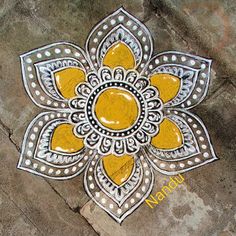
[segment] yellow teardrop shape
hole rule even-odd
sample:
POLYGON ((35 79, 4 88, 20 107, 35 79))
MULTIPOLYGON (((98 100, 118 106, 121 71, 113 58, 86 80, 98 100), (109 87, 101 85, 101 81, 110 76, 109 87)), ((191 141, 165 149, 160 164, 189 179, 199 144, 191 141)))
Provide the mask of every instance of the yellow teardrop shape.
POLYGON ((59 71, 55 72, 55 79, 57 87, 59 91, 64 98, 68 99, 72 98, 76 96, 75 89, 78 84, 85 81, 85 74, 83 70, 78 68, 67 68, 59 71))
POLYGON ((104 55, 103 64, 105 66, 107 66, 113 69, 114 68, 120 66, 126 69, 133 69, 135 66, 135 58, 132 52, 129 47, 125 44, 121 42, 118 42, 108 49, 105 56, 104 55))
POLYGON ((75 153, 79 151, 84 147, 83 140, 79 138, 78 138, 74 135, 73 130, 74 126, 70 124, 62 124, 58 126, 57 126, 54 131, 51 142, 51 150, 52 150, 65 153, 75 153))
POLYGON ((115 184, 120 185, 126 181, 130 176, 132 172, 134 165, 134 160, 132 156, 128 155, 124 155, 119 157, 114 155, 107 155, 102 158, 103 165, 104 169, 105 170, 107 175, 115 184))
POLYGON ((159 91, 160 95, 160 97, 164 103, 165 103, 171 100, 177 95, 180 88, 181 82, 179 78, 173 75, 162 73, 164 74, 158 74, 160 73, 156 74, 155 74, 150 77, 151 85, 155 86, 159 91))
POLYGON ((165 118, 160 125, 160 129, 158 134, 152 138, 151 143, 153 146, 159 149, 172 149, 180 147, 183 143, 183 141, 182 134, 180 130, 174 122, 167 118, 165 118))

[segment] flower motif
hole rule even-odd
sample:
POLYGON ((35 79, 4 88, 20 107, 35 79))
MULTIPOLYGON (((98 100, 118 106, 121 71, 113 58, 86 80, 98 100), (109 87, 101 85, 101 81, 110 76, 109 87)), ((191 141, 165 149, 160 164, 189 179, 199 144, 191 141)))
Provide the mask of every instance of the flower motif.
POLYGON ((27 129, 22 146, 22 153, 18 164, 19 168, 44 177, 61 180, 69 179, 79 175, 86 167, 84 181, 86 191, 91 198, 117 221, 120 222, 137 208, 151 192, 154 180, 153 169, 167 175, 174 175, 194 169, 217 159, 214 153, 206 128, 200 119, 188 110, 200 103, 206 95, 210 77, 211 60, 200 57, 173 51, 164 52, 152 57, 153 45, 151 35, 146 27, 122 8, 120 8, 103 20, 91 31, 86 43, 86 52, 74 44, 64 42, 56 43, 31 51, 21 56, 22 70, 24 85, 29 96, 36 105, 47 110, 34 118, 27 129))

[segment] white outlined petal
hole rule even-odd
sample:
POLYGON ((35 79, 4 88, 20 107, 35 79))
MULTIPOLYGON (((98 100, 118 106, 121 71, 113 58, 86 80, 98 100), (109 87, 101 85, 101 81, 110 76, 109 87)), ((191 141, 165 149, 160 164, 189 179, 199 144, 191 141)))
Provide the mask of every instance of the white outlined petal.
POLYGON ((202 121, 195 115, 187 111, 180 109, 174 109, 170 111, 170 115, 167 117, 172 119, 179 127, 181 131, 184 138, 184 142, 182 146, 178 148, 171 150, 163 150, 155 148, 150 145, 146 147, 147 156, 155 170, 156 170, 163 174, 170 175, 174 175, 188 171, 197 168, 206 164, 214 161, 218 159, 215 154, 211 143, 209 135, 202 121))
POLYGON ((93 151, 84 148, 74 153, 65 153, 58 151, 52 150, 51 147, 52 136, 55 128, 62 124, 69 124, 68 119, 69 113, 53 112, 45 112, 40 114, 31 122, 26 131, 23 142, 21 156, 18 164, 18 168, 45 177, 58 180, 69 179, 74 177, 80 174, 84 169, 90 156, 92 155, 93 151))
POLYGON ((159 74, 169 74, 180 78, 180 88, 176 96, 165 104, 165 107, 177 107, 181 108, 190 109, 198 104, 203 100, 206 95, 208 88, 210 78, 210 74, 211 60, 201 57, 183 53, 175 51, 167 51, 157 55, 152 58, 147 66, 144 71, 144 75, 150 78, 154 75, 159 74))
POLYGON ((54 72, 59 69, 72 68, 80 68, 85 74, 90 71, 91 67, 87 59, 85 54, 82 49, 73 44, 64 42, 54 43, 31 51, 22 55, 21 56, 21 63, 24 86, 28 94, 34 103, 40 107, 50 109, 50 110, 67 109, 68 107, 68 99, 61 96, 56 87, 55 84, 54 72))
POLYGON ((100 22, 94 28, 89 35, 86 44, 86 49, 89 56, 95 68, 97 71, 100 67, 105 54, 109 48, 118 42, 124 43, 132 52, 134 56, 136 63, 136 67, 138 71, 142 71, 152 54, 153 48, 153 44, 152 39, 150 33, 144 24, 123 9, 123 8, 119 8, 118 10, 111 14, 100 22))
MULTIPOLYGON (((113 192, 109 192, 109 190, 111 182, 110 183, 106 177, 106 181, 105 179, 99 180, 97 169, 101 157, 96 155, 94 160, 90 162, 86 169, 84 179, 84 183, 87 194, 91 197, 93 201, 103 209, 110 215, 119 223, 120 223, 129 215, 142 204, 144 200, 148 197, 153 187, 154 178, 152 169, 150 168, 149 164, 146 159, 142 156, 137 156, 136 165, 139 170, 136 174, 141 174, 138 179, 134 177, 134 180, 132 177, 123 185, 122 185, 118 191, 119 186, 112 185, 114 186, 113 192), (121 191, 124 191, 124 195, 116 194, 121 191), (124 190, 121 190, 122 186, 124 190), (136 184, 136 179, 138 181, 136 184)), ((135 175, 135 172, 132 174, 135 175)))

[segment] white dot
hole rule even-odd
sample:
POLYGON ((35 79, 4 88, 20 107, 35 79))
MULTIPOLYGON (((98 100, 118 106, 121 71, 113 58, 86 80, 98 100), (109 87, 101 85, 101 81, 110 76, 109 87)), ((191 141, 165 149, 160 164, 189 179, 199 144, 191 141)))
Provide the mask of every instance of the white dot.
POLYGON ((146 44, 144 47, 145 52, 146 51, 150 50, 149 49, 149 48, 146 44))
POLYGON ((144 186, 143 185, 141 189, 144 193, 146 191, 146 187, 144 186))
POLYGON ((59 170, 57 170, 56 173, 56 175, 60 175, 61 171, 59 170))
POLYGON ((40 91, 36 90, 35 93, 38 97, 40 95, 40 91))
POLYGON ((56 48, 55 51, 56 54, 58 54, 62 51, 58 48, 56 48))
POLYGON ((187 102, 188 107, 189 106, 191 105, 191 101, 189 99, 187 102))
POLYGON ((205 145, 200 146, 203 148, 201 149, 206 149, 208 147, 205 145))
POLYGON ((31 163, 31 162, 28 158, 25 162, 25 163, 28 167, 31 163))
POLYGON ((94 38, 93 42, 96 43, 98 42, 98 39, 96 38, 94 38))
POLYGON ((201 64, 201 69, 205 69, 206 67, 206 65, 205 64, 201 64))
POLYGON ((34 83, 31 83, 31 85, 34 89, 36 87, 36 83, 32 82, 34 83))
POLYGON ((72 169, 72 172, 75 172, 77 168, 77 167, 74 166, 72 169))
POLYGON ((77 52, 76 51, 74 55, 77 57, 80 57, 80 53, 77 52))
POLYGON ((196 90, 196 91, 200 93, 202 90, 202 89, 198 87, 196 90))
POLYGON ((168 57, 166 56, 164 56, 163 59, 163 61, 168 61, 168 57))
POLYGON ((161 163, 160 166, 162 168, 164 168, 166 166, 165 163, 161 163))
POLYGON ((209 156, 209 155, 206 151, 204 154, 203 152, 203 157, 208 158, 209 156))
POLYGON ((145 175, 148 176, 150 172, 147 170, 146 172, 145 170, 145 175))
POLYGON ((45 166, 41 166, 40 170, 43 172, 47 169, 46 168, 45 166))
POLYGON ((48 50, 47 52, 46 50, 45 55, 49 57, 51 54, 48 50))
POLYGON ((190 122, 194 121, 190 118, 188 118, 188 122, 192 123, 190 122))
POLYGON ((90 184, 90 188, 93 189, 94 189, 94 184, 92 184, 94 183, 90 184))
POLYGON ((203 73, 200 75, 204 78, 206 78, 208 76, 204 73, 203 73))
POLYGON ((96 52, 96 48, 92 48, 91 51, 91 53, 95 53, 96 52))
POLYGON ((204 141, 204 139, 202 136, 200 137, 199 138, 200 141, 204 141))
POLYGON ((138 30, 138 35, 141 36, 143 32, 140 30, 139 32, 138 30))
POLYGON ((99 192, 95 192, 95 195, 98 199, 100 197, 100 193, 99 192))
POLYGON ((136 197, 139 198, 141 197, 141 194, 140 193, 136 193, 136 197))
POLYGON ((200 84, 203 85, 204 85, 205 81, 204 80, 200 80, 200 84))
POLYGON ((66 174, 70 173, 69 172, 69 169, 65 169, 64 172, 66 174))
POLYGON ((43 126, 43 121, 39 121, 38 124, 39 126, 43 126))
POLYGON ((191 161, 186 162, 190 165, 192 165, 194 163, 191 161))
POLYGON ((28 146, 31 148, 32 146, 33 148, 33 142, 29 142, 28 146))
POLYGON ((195 162, 198 163, 201 161, 199 158, 195 158, 195 162))
POLYGON ((38 166, 38 164, 36 163, 35 164, 34 162, 33 167, 35 170, 38 166))
POLYGON ((133 198, 129 201, 133 204, 135 201, 135 199, 133 198))
POLYGON ((50 174, 52 174, 54 170, 51 168, 48 170, 49 175, 50 174))
POLYGON ((193 124, 193 128, 197 128, 197 125, 195 124, 193 124))
POLYGON ((173 169, 177 166, 174 164, 170 164, 170 168, 173 169))
POLYGON ((32 72, 32 67, 28 66, 27 70, 30 72, 31 70, 32 72))
POLYGON ((202 131, 198 130, 195 132, 199 135, 202 133, 200 132, 202 131))
POLYGON ((71 50, 69 49, 65 49, 65 53, 69 54, 70 52, 71 54, 71 50))
POLYGON ((142 68, 146 65, 143 63, 140 65, 141 67, 142 68))
POLYGON ((90 176, 88 176, 88 178, 91 182, 93 178, 90 174, 90 176))
POLYGON ((113 18, 110 22, 113 26, 116 22, 113 18))
POLYGON ((28 156, 32 156, 32 151, 29 150, 27 153, 28 156))
POLYGON ((106 203, 106 199, 104 198, 102 198, 101 201, 104 205, 106 203))
POLYGON ((180 163, 179 166, 182 168, 184 168, 185 164, 184 163, 180 163))
POLYGON ((32 63, 32 60, 29 58, 27 58, 26 61, 28 63, 32 63))
POLYGON ((123 211, 119 208, 117 211, 118 214, 121 214, 122 212, 123 211))
POLYGON ((143 37, 142 40, 144 43, 146 41, 146 37, 143 37))
POLYGON ((84 160, 88 160, 88 156, 86 156, 88 155, 84 156, 84 160))
POLYGON ((181 58, 181 62, 182 60, 183 62, 186 61, 186 57, 182 56, 181 58))
POLYGON ((134 30, 138 30, 136 29, 138 28, 135 24, 132 29, 134 30))
POLYGON ((124 20, 124 16, 119 16, 118 19, 120 22, 124 20))
POLYGON ((37 56, 37 58, 42 58, 42 54, 40 53, 38 53, 37 56))
POLYGON ((147 177, 145 180, 146 185, 147 184, 149 183, 149 179, 147 177))
POLYGON ((157 59, 155 59, 155 63, 158 64, 159 64, 159 60, 157 59))
POLYGON ((104 25, 103 28, 105 30, 109 27, 106 25, 104 25))
POLYGON ((195 100, 197 99, 197 95, 195 93, 193 96, 194 101, 195 100))
POLYGON ((190 60, 190 64, 193 65, 195 65, 195 61, 194 60, 190 60))
POLYGON ((31 134, 30 139, 33 140, 34 140, 36 136, 33 134, 31 134))
POLYGON ((126 208, 130 207, 129 206, 127 203, 123 206, 126 208))
POLYGON ((80 167, 84 166, 83 165, 83 162, 81 162, 77 165, 80 167))
POLYGON ((127 24, 129 26, 133 23, 130 21, 128 21, 127 24))
POLYGON ((174 54, 172 57, 172 61, 176 61, 177 58, 174 54))
POLYGON ((114 207, 113 203, 112 205, 111 203, 109 206, 110 209, 113 209, 114 207))

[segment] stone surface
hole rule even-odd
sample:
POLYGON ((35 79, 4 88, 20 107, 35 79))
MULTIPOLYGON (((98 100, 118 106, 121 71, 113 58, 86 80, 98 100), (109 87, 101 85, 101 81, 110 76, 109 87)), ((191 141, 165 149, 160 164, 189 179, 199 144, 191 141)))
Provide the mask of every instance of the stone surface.
POLYGON ((0 171, 0 220, 0 231, 5 232, 1 235, 50 235, 97 235, 90 225, 77 213, 72 211, 64 201, 50 186, 43 178, 34 176, 16 169, 16 166, 19 154, 14 145, 9 141, 0 128, 0 156, 1 160, 0 171))

